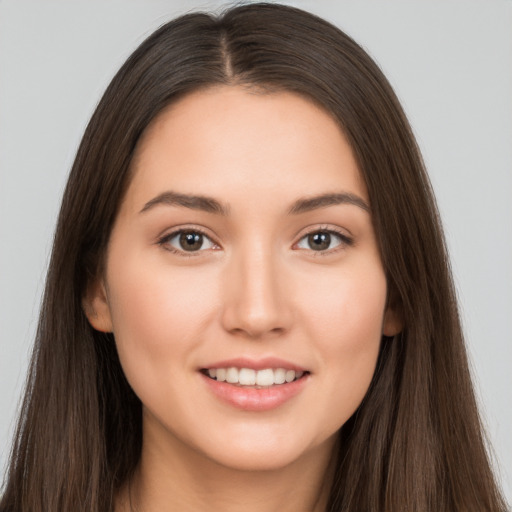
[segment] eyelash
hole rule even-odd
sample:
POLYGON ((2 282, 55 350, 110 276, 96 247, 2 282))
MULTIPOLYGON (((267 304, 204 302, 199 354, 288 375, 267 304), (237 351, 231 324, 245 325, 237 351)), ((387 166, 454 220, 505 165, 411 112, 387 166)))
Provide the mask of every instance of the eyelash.
MULTIPOLYGON (((169 244, 170 241, 180 235, 185 233, 198 234, 210 241, 211 244, 217 247, 221 247, 212 238, 201 229, 192 227, 190 228, 181 228, 163 236, 157 240, 157 244, 161 246, 166 250, 175 254, 185 257, 193 257, 198 256, 206 249, 200 249, 196 251, 187 251, 176 248, 169 244)), ((302 235, 298 242, 295 243, 293 247, 295 247, 309 236, 317 234, 326 234, 337 237, 340 241, 338 245, 332 249, 320 250, 316 251, 313 249, 297 249, 300 250, 307 250, 312 253, 315 257, 329 255, 354 245, 354 240, 350 237, 340 231, 327 227, 319 227, 311 230, 302 235)))
POLYGON ((311 235, 320 234, 327 234, 331 236, 333 235, 339 239, 339 244, 332 249, 320 250, 316 251, 310 248, 303 250, 308 250, 315 257, 319 257, 331 255, 354 245, 354 240, 342 231, 326 226, 321 226, 320 228, 316 227, 302 235, 298 242, 294 244, 294 247, 311 235))
POLYGON ((174 254, 185 257, 193 257, 198 256, 205 250, 189 251, 181 250, 176 248, 169 244, 172 239, 180 235, 185 233, 198 234, 211 242, 215 246, 219 247, 219 244, 213 241, 211 237, 202 230, 198 228, 192 227, 190 228, 181 228, 174 231, 165 235, 158 239, 157 244, 161 246, 166 250, 174 254))

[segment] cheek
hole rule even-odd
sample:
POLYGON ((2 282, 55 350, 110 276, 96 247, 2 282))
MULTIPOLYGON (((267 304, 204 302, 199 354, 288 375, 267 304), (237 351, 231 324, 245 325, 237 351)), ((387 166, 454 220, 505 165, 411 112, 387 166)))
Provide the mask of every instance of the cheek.
POLYGON ((115 339, 122 365, 128 379, 134 388, 138 387, 136 381, 141 380, 140 384, 147 385, 154 376, 155 384, 161 374, 169 375, 173 365, 182 367, 187 365, 187 361, 200 341, 201 333, 211 317, 217 294, 215 283, 205 277, 202 269, 176 271, 156 258, 152 261, 135 256, 130 258, 116 258, 116 265, 111 268, 108 275, 109 291, 109 301, 115 339))
POLYGON ((380 340, 382 332, 382 325, 385 309, 387 288, 384 273, 379 262, 364 265, 362 261, 358 266, 353 266, 338 270, 331 270, 322 274, 318 273, 303 288, 304 292, 300 293, 297 307, 301 307, 304 316, 308 318, 312 331, 310 335, 325 341, 327 348, 332 344, 332 349, 342 348, 358 350, 363 348, 366 343, 375 344, 375 339, 380 340))
POLYGON ((334 273, 321 279, 317 274, 317 279, 308 286, 309 292, 298 299, 306 305, 308 313, 302 316, 307 319, 308 337, 314 340, 319 354, 319 373, 328 392, 324 397, 324 407, 332 411, 331 418, 333 425, 342 425, 355 411, 366 394, 374 373, 379 352, 382 335, 382 324, 386 301, 386 280, 380 264, 376 264, 334 273))

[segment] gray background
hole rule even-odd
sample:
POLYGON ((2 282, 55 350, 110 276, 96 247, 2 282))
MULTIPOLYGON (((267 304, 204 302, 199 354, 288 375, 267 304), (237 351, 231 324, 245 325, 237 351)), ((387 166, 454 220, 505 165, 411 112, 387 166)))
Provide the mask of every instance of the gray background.
MULTIPOLYGON (((426 160, 439 203, 448 240, 477 390, 482 404, 485 424, 501 469, 501 479, 510 503, 512 496, 512 202, 512 0, 424 0, 420 1, 304 0, 290 3, 322 15, 349 33, 375 57, 394 86, 408 113, 426 160)), ((129 53, 157 26, 186 10, 218 8, 221 2, 129 0, 91 0, 57 1, 0 0, 0 469, 5 463, 33 336, 55 222, 64 183, 83 130, 102 91, 129 53)))

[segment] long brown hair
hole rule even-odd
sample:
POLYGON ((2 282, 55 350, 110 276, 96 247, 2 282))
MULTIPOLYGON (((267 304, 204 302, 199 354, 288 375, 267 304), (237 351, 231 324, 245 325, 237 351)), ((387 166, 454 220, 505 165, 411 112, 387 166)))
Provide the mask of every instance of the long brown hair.
POLYGON ((272 4, 254 4, 232 8, 219 17, 196 13, 169 22, 154 33, 130 57, 109 85, 85 132, 72 169, 62 203, 27 385, 0 510, 4 512, 69 511, 112 512, 115 495, 138 465, 142 441, 141 404, 126 381, 117 356, 113 336, 93 330, 82 311, 82 299, 87 282, 100 271, 112 226, 130 178, 130 162, 138 140, 152 119, 168 105, 189 92, 216 84, 236 84, 266 91, 289 90, 313 99, 336 119, 351 144, 368 189, 373 218, 389 288, 389 298, 400 308, 405 326, 400 335, 382 340, 378 366, 368 393, 353 417, 341 428, 336 470, 327 510, 334 512, 504 511, 506 507, 492 476, 472 387, 445 245, 432 191, 412 132, 396 97, 379 68, 353 40, 331 24, 299 9, 272 4))

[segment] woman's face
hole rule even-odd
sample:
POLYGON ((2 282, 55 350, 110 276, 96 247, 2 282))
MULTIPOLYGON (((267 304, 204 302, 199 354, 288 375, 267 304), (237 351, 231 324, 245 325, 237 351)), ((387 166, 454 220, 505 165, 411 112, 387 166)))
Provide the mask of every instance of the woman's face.
POLYGON ((262 94, 227 85, 193 93, 168 108, 150 126, 139 143, 132 165, 134 174, 113 229, 108 247, 105 276, 89 288, 89 320, 98 330, 113 331, 124 373, 143 405, 144 446, 158 453, 187 454, 237 469, 273 469, 331 452, 336 433, 361 403, 373 376, 382 334, 393 335, 400 327, 392 311, 386 311, 386 282, 373 229, 366 188, 347 141, 331 116, 307 100, 289 92, 262 94))

